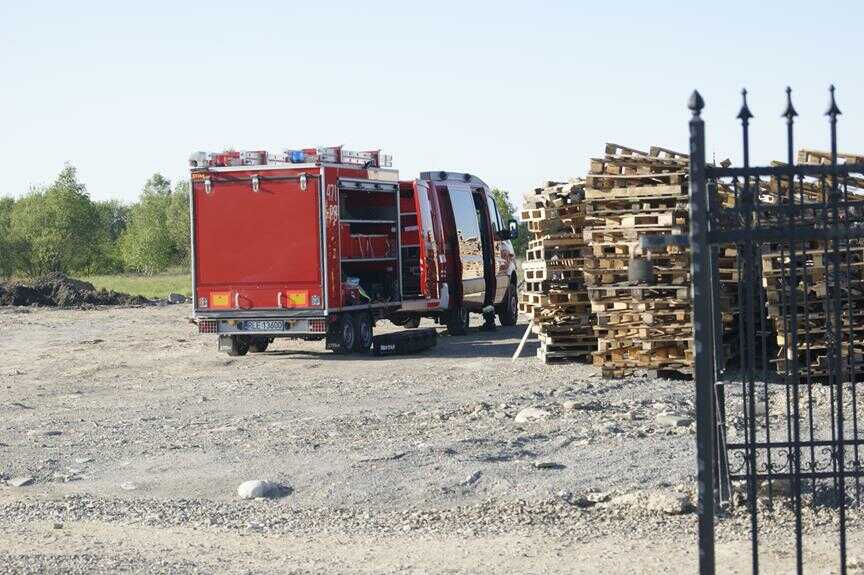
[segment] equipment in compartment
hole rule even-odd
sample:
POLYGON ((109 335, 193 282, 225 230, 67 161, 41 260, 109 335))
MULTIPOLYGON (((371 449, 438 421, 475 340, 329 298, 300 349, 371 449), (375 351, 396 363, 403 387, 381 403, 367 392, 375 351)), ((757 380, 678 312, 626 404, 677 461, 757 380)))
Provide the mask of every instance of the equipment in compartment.
POLYGON ((396 245, 392 233, 372 233, 352 232, 352 226, 355 230, 362 227, 343 222, 340 226, 340 237, 343 260, 352 259, 379 259, 396 257, 396 245))

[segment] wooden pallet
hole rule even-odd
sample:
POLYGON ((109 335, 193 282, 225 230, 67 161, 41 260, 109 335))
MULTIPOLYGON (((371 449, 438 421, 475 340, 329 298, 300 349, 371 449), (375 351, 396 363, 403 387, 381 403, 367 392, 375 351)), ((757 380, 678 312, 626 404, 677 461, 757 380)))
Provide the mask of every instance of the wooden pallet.
POLYGON ((590 252, 580 234, 585 224, 584 181, 574 180, 568 183, 552 182, 526 195, 521 218, 526 221, 531 238, 522 268, 525 291, 520 296, 520 306, 528 311, 532 322, 532 331, 538 334, 541 344, 537 355, 546 363, 559 363, 589 359, 591 351, 596 350, 596 341, 590 319, 590 302, 584 287, 583 260, 590 252))

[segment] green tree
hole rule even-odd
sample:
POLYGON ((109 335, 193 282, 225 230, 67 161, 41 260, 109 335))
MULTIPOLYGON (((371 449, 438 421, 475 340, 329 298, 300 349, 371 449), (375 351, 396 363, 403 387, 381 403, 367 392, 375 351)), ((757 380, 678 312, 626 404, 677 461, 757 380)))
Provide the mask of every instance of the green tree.
POLYGON ((167 215, 172 198, 170 182, 159 174, 155 174, 145 184, 139 202, 130 209, 128 223, 120 239, 120 254, 126 268, 150 275, 163 271, 176 260, 174 245, 168 230, 167 215))
POLYGON ((16 257, 17 250, 10 235, 11 221, 12 212, 15 202, 13 198, 9 197, 0 197, 0 278, 10 277, 14 272, 16 267, 16 257))
POLYGON ((170 197, 172 192, 170 180, 158 173, 153 174, 145 184, 142 190, 142 196, 151 196, 170 197))
POLYGON ((122 272, 124 267, 119 245, 119 239, 126 228, 129 214, 129 208, 118 200, 113 199, 94 203, 99 222, 97 243, 91 253, 91 262, 87 270, 89 274, 106 274, 122 272))
POLYGON ((14 203, 11 214, 9 235, 16 244, 16 251, 20 259, 16 267, 34 276, 54 271, 70 273, 86 269, 90 261, 93 248, 98 238, 99 217, 84 185, 78 182, 76 169, 68 164, 61 172, 55 182, 47 188, 35 189, 14 203))
POLYGON ((166 227, 174 249, 174 263, 180 265, 188 265, 190 253, 190 222, 189 199, 189 183, 184 181, 177 184, 171 196, 166 215, 166 227))
POLYGON ((129 214, 129 207, 114 199, 94 203, 99 215, 100 227, 104 232, 107 238, 111 242, 116 242, 120 237, 127 226, 129 214))
MULTIPOLYGON (((507 192, 497 188, 493 188, 491 192, 496 203, 500 215, 505 225, 512 219, 516 220, 516 208, 511 202, 507 192)), ((518 237, 511 241, 516 256, 520 258, 524 258, 528 244, 528 231, 526 222, 518 222, 518 237)))

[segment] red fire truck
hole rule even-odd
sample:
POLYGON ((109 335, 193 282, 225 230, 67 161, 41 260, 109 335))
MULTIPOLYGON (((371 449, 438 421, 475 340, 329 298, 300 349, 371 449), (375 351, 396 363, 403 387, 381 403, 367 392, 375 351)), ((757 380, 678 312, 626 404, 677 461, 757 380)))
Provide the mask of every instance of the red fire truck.
POLYGON ((198 152, 191 156, 192 269, 195 319, 201 333, 218 334, 219 349, 233 355, 265 351, 274 338, 326 339, 327 348, 343 353, 365 351, 371 347, 375 322, 384 318, 405 327, 416 327, 422 317, 432 317, 452 334, 465 334, 470 313, 494 310, 503 326, 515 324, 517 317, 515 259, 510 240, 516 235, 516 221, 503 222, 487 185, 474 175, 441 171, 421 173, 418 179, 401 181, 388 156, 377 152, 353 152, 336 147, 291 150, 276 155, 262 151, 211 153, 198 152))

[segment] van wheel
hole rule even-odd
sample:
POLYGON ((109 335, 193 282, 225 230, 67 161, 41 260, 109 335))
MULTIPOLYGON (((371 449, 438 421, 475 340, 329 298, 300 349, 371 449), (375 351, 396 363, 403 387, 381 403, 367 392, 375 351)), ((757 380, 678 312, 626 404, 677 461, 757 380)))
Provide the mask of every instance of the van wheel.
POLYGON ((499 323, 503 326, 511 326, 516 325, 518 318, 518 305, 516 285, 512 282, 510 282, 505 298, 498 312, 499 323))
POLYGON ((373 330, 372 319, 370 315, 366 313, 358 313, 353 317, 355 338, 354 351, 361 352, 368 352, 372 345, 373 337, 373 330))
POLYGON ((254 337, 249 344, 249 352, 254 353, 262 353, 266 351, 269 345, 270 341, 268 338, 262 337, 254 337))
POLYGON ((249 339, 245 336, 232 336, 231 341, 231 349, 227 352, 229 356, 242 356, 246 355, 250 348, 249 339))
POLYGON ((342 314, 337 326, 336 339, 338 346, 337 352, 343 354, 353 353, 357 334, 355 324, 350 314, 342 314))
POLYGON ((446 323, 448 335, 464 335, 467 331, 470 319, 470 315, 466 307, 463 305, 451 311, 446 323))

